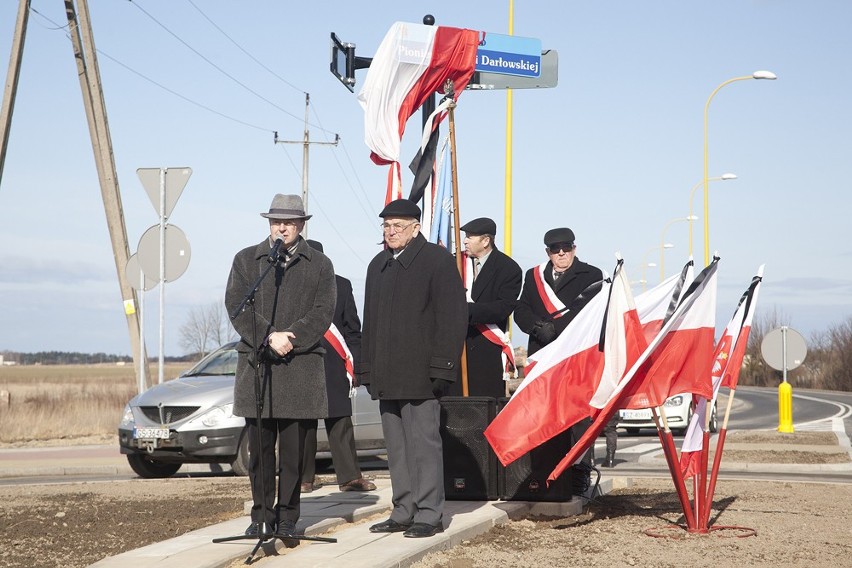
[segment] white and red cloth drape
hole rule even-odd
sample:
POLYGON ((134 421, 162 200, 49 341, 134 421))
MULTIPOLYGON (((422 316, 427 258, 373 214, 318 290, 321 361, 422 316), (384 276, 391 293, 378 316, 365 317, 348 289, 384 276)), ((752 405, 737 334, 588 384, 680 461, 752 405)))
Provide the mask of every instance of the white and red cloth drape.
POLYGON ((365 112, 365 141, 371 152, 371 158, 377 165, 390 164, 386 202, 401 198, 400 144, 407 120, 431 94, 442 90, 449 79, 453 84, 453 98, 457 99, 465 88, 474 71, 479 40, 479 31, 448 27, 396 22, 391 27, 374 55, 363 87, 357 97, 365 112))

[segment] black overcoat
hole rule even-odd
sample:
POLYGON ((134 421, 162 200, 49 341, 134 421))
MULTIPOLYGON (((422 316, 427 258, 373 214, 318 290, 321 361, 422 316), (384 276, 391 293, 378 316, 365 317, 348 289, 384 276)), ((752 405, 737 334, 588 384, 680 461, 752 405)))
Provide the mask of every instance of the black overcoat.
MULTIPOLYGON (((355 361, 360 360, 361 342, 361 324, 358 314, 350 280, 336 275, 337 297, 334 315, 332 321, 344 339, 355 361)), ((346 375, 345 362, 326 340, 322 338, 322 344, 327 349, 324 357, 328 403, 328 417, 332 418, 348 416, 352 416, 352 406, 349 394, 349 381, 346 375)))
POLYGON ((426 241, 422 234, 418 234, 395 260, 390 250, 383 250, 369 264, 366 277, 361 360, 357 368, 359 384, 368 385, 373 399, 418 400, 434 398, 431 380, 457 381, 459 362, 467 326, 467 310, 464 288, 453 257, 446 249, 426 241))
MULTIPOLYGON (((241 340, 237 343, 238 359, 234 393, 234 415, 252 417, 256 416, 254 367, 255 361, 254 336, 261 345, 271 333, 277 331, 290 331, 294 333, 292 353, 282 359, 260 364, 261 382, 265 383, 263 417, 301 419, 324 418, 328 410, 321 338, 330 325, 335 306, 336 290, 333 265, 325 255, 311 247, 300 237, 294 254, 283 268, 279 263, 269 272, 259 286, 255 297, 256 327, 253 327, 252 310, 247 306, 231 321, 241 340)), ((234 258, 225 294, 225 306, 231 316, 247 293, 269 264, 270 243, 268 238, 257 245, 241 250, 234 258)))
MULTIPOLYGON (((554 285, 552 274, 553 267, 552 262, 548 262, 544 270, 545 281, 553 288, 556 295, 565 305, 572 308, 562 316, 553 320, 557 337, 586 303, 579 302, 572 306, 573 301, 590 285, 601 280, 603 276, 601 269, 576 259, 554 285)), ((538 321, 552 319, 538 293, 533 274, 537 267, 528 270, 525 274, 523 289, 514 313, 514 319, 520 329, 529 335, 538 321)), ((528 355, 531 355, 544 346, 534 336, 530 335, 528 345, 528 355)))
MULTIPOLYGON (((504 333, 508 325, 508 319, 517 305, 517 300, 522 284, 522 269, 514 260, 494 247, 483 265, 472 286, 471 293, 472 302, 468 302, 468 324, 466 342, 466 353, 469 396, 505 397, 505 384, 503 380, 502 347, 486 339, 474 324, 496 324, 504 333)), ((459 396, 463 394, 460 380, 451 386, 448 394, 459 396)))

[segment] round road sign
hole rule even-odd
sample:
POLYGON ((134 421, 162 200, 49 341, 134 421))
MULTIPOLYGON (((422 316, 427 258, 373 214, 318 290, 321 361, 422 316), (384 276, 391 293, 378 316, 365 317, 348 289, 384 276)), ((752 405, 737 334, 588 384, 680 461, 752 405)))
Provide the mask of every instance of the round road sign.
POLYGON ((800 333, 788 327, 783 327, 771 331, 766 334, 761 344, 761 352, 766 363, 776 370, 791 370, 797 368, 804 362, 807 352, 806 342, 800 333), (784 354, 786 342, 786 365, 784 354))
MULTIPOLYGON (((165 273, 164 278, 165 282, 172 282, 181 276, 187 268, 190 260, 190 247, 185 235, 181 229, 174 225, 165 224, 165 273)), ((146 276, 160 282, 160 246, 159 225, 154 225, 147 230, 140 239, 137 251, 140 265, 146 276)))
POLYGON ((137 290, 147 291, 153 289, 159 282, 155 279, 149 278, 142 270, 139 263, 137 254, 133 254, 128 260, 125 267, 125 274, 132 287, 137 290), (140 274, 142 274, 142 278, 140 278, 140 274))

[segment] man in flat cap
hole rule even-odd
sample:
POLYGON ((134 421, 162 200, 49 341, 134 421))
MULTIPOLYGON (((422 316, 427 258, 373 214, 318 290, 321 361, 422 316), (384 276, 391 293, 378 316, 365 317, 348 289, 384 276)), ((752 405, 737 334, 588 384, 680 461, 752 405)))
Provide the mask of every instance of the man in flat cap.
POLYGON ((392 486, 392 510, 388 519, 370 527, 370 531, 380 533, 403 532, 406 537, 430 537, 443 530, 444 488, 439 399, 458 377, 458 367, 467 325, 467 311, 463 284, 452 255, 444 248, 428 242, 420 232, 420 208, 406 198, 389 202, 380 214, 386 248, 369 263, 366 276, 361 359, 355 370, 359 380, 379 402, 392 486))
POLYGON ((293 536, 300 513, 300 487, 306 431, 312 422, 327 415, 328 409, 321 339, 331 323, 336 301, 335 275, 331 261, 322 253, 310 247, 300 235, 308 218, 300 196, 277 194, 263 217, 268 219, 269 235, 259 243, 248 247, 235 254, 226 289, 225 304, 234 327, 240 336, 234 394, 234 414, 246 418, 250 455, 249 470, 253 501, 251 523, 245 533, 251 536, 293 536), (275 490, 276 472, 275 455, 276 441, 279 445, 277 503, 275 490), (256 395, 261 392, 261 418, 258 424, 256 395), (244 302, 256 285, 254 302, 244 302), (257 280, 272 265, 259 285, 257 280))
MULTIPOLYGON (((464 276, 468 307, 468 324, 466 342, 466 353, 469 396, 485 396, 499 398, 507 395, 505 381, 515 376, 514 358, 507 334, 508 319, 516 306, 522 283, 522 269, 513 259, 497 249, 495 244, 496 224, 492 219, 484 217, 472 220, 460 227, 465 233, 464 243, 466 256, 464 276)), ((463 394, 461 382, 456 382, 450 388, 449 394, 458 396, 463 394)))
MULTIPOLYGON (((529 335, 528 355, 531 355, 551 342, 564 331, 570 322, 594 294, 590 292, 582 294, 589 286, 602 280, 603 275, 600 269, 579 260, 576 256, 575 234, 568 228, 554 228, 544 234, 545 251, 549 260, 526 272, 523 289, 514 313, 515 321, 520 329, 529 335)), ((588 484, 592 458, 590 450, 583 459, 583 465, 574 466, 574 493, 583 493, 588 484)), ((590 420, 586 419, 573 426, 570 430, 571 437, 576 441, 588 427, 590 420)), ((566 437, 568 446, 572 441, 566 437)))

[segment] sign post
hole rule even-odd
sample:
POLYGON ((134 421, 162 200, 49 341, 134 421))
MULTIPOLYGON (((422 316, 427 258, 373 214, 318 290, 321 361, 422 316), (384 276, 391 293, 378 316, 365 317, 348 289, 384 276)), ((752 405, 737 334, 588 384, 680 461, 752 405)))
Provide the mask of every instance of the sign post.
POLYGON ((137 174, 151 202, 159 216, 157 253, 152 253, 149 247, 143 246, 143 242, 151 242, 146 237, 150 233, 150 229, 143 236, 138 247, 139 255, 139 262, 143 272, 149 277, 156 273, 160 284, 159 361, 158 384, 164 381, 164 285, 166 281, 173 280, 183 274, 189 261, 189 245, 180 229, 166 223, 192 172, 191 168, 185 167, 177 168, 138 168, 137 174), (175 265, 167 265, 168 228, 172 228, 174 248, 178 250, 178 262, 175 270, 175 265), (153 269, 150 262, 156 259, 158 269, 153 269), (170 278, 167 277, 167 270, 177 274, 170 278))
POLYGON ((779 386, 779 424, 778 431, 784 433, 794 433, 792 417, 792 388, 787 379, 787 371, 795 369, 804 362, 807 352, 807 347, 804 339, 798 332, 787 326, 783 326, 767 333, 761 344, 761 352, 766 363, 775 369, 782 371, 782 382, 779 386))

